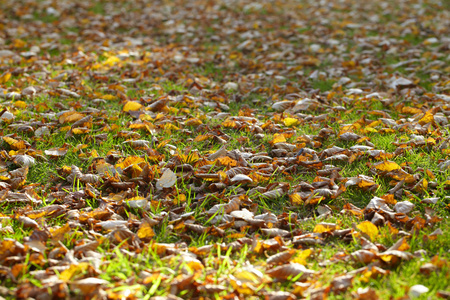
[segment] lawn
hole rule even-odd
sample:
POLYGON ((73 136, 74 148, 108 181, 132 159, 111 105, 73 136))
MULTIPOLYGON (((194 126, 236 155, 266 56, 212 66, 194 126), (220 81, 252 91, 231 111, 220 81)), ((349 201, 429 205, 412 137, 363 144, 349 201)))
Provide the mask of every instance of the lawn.
POLYGON ((419 299, 450 299, 450 124, 450 10, 445 1, 261 1, 153 0, 117 1, 88 0, 32 1, 2 0, 0 10, 0 299, 419 299))

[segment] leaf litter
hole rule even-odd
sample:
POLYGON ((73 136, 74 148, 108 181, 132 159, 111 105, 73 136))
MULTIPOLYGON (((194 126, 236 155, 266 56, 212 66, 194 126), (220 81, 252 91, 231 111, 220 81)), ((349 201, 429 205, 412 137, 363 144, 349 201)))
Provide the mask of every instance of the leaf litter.
MULTIPOLYGON (((0 122, 1 126, 0 179, 0 261, 1 297, 11 298, 179 299, 221 298, 324 299, 336 294, 357 299, 375 299, 391 296, 389 287, 374 289, 373 280, 385 284, 393 274, 410 277, 404 270, 412 260, 421 279, 448 281, 448 223, 450 179, 448 115, 450 98, 449 55, 449 11, 443 2, 431 1, 407 3, 342 1, 323 6, 317 1, 250 2, 244 1, 151 2, 147 1, 65 1, 53 2, 3 1, 0 40, 0 122)), ((421 296, 450 297, 446 285, 416 284, 404 284, 396 298, 421 296)))

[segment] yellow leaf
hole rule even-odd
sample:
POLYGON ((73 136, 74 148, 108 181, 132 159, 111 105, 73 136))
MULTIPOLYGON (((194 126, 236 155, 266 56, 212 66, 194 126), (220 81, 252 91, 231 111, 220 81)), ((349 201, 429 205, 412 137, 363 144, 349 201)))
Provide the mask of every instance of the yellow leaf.
POLYGON ((283 121, 286 127, 287 126, 295 126, 299 124, 300 123, 298 119, 294 118, 288 118, 290 117, 286 118, 283 121))
POLYGON ((158 146, 157 144, 156 149, 159 149, 163 147, 169 143, 171 139, 168 139, 164 140, 158 143, 158 146))
POLYGON ((137 102, 133 101, 128 101, 123 108, 124 113, 125 112, 132 111, 136 111, 143 107, 143 105, 137 102))
POLYGON ((362 232, 366 234, 370 237, 371 240, 373 240, 377 237, 378 233, 378 229, 372 222, 368 221, 365 221, 357 225, 357 228, 362 232))
POLYGON ((64 166, 61 168, 63 172, 68 174, 71 173, 71 167, 67 166, 64 166))
POLYGON ((168 110, 169 113, 172 114, 177 114, 179 110, 175 107, 169 107, 168 110))
POLYGON ((110 57, 106 60, 103 62, 103 65, 113 66, 114 65, 119 62, 120 62, 120 59, 119 58, 115 56, 112 56, 110 57))
POLYGON ((228 174, 227 176, 226 172, 222 171, 218 171, 217 173, 219 176, 221 182, 223 182, 226 178, 227 180, 228 174))
POLYGON ((166 117, 166 115, 162 113, 158 113, 154 119, 156 121, 160 120, 161 119, 165 119, 166 117))
POLYGON ((138 156, 130 156, 125 159, 125 160, 120 162, 115 165, 116 168, 121 168, 122 170, 126 168, 131 165, 135 164, 139 164, 146 161, 145 160, 145 159, 138 156))
POLYGON ((204 268, 203 264, 198 260, 196 259, 192 259, 186 263, 186 267, 187 267, 191 270, 196 273, 203 270, 204 268))
POLYGON ((426 173, 431 179, 435 179, 435 176, 431 170, 428 169, 427 168, 426 173))
POLYGON ((223 123, 222 121, 222 126, 228 128, 233 128, 237 126, 235 125, 237 125, 235 121, 227 119, 227 121, 226 119, 223 123))
POLYGON ((145 129, 146 127, 144 126, 147 126, 143 123, 133 123, 131 124, 130 124, 128 128, 131 129, 145 129))
POLYGON ((26 46, 26 42, 22 40, 18 39, 15 39, 13 42, 13 47, 16 48, 24 48, 26 46))
POLYGON ((4 84, 5 83, 10 79, 11 75, 11 73, 7 73, 3 74, 0 78, 0 84, 4 84))
POLYGON ((191 164, 197 162, 200 158, 199 154, 197 152, 193 152, 187 155, 185 154, 180 154, 179 156, 182 163, 191 164))
POLYGON ((65 236, 69 236, 68 234, 71 230, 71 228, 69 224, 67 222, 64 226, 57 229, 51 231, 52 238, 52 242, 56 243, 57 242, 63 240, 65 236))
POLYGON ((231 279, 230 282, 232 287, 241 294, 246 295, 253 295, 255 292, 255 288, 250 284, 239 282, 241 281, 231 279))
POLYGON ((173 203, 176 205, 180 204, 184 202, 186 202, 186 196, 183 194, 178 195, 176 198, 173 199, 173 203))
POLYGON ((436 140, 433 138, 429 137, 428 139, 427 137, 427 143, 430 144, 436 145, 436 140))
POLYGON ((327 232, 329 231, 326 226, 324 226, 321 224, 316 224, 313 230, 314 233, 320 233, 327 232))
POLYGON ((26 149, 26 146, 24 141, 22 140, 19 141, 11 145, 11 148, 16 150, 25 149, 26 149))
POLYGON ((295 258, 294 258, 290 261, 293 263, 298 263, 304 265, 306 265, 307 264, 306 259, 310 256, 311 256, 313 252, 312 251, 311 249, 305 249, 307 250, 299 251, 295 258))
POLYGON ((81 134, 84 134, 90 132, 90 129, 86 128, 74 128, 72 131, 72 133, 77 135, 81 134))
POLYGON ((86 262, 84 262, 77 264, 78 265, 73 264, 67 269, 61 272, 59 276, 60 280, 67 282, 71 280, 71 279, 75 277, 75 275, 82 273, 87 271, 90 266, 90 264, 86 262))
POLYGON ((126 88, 125 86, 117 84, 113 84, 113 85, 108 86, 108 88, 114 90, 118 90, 122 92, 125 92, 126 88))
POLYGON ((422 184, 422 185, 425 191, 426 189, 427 191, 428 186, 428 182, 424 177, 422 184))
POLYGON ((156 282, 157 280, 161 280, 159 279, 164 277, 160 275, 162 274, 153 274, 149 276, 144 278, 143 283, 143 284, 148 285, 148 284, 156 282))
POLYGON ((32 218, 30 219, 35 219, 42 218, 46 216, 48 212, 46 211, 40 211, 38 210, 32 213, 28 214, 27 213, 27 217, 32 218))
POLYGON ((198 135, 194 140, 194 142, 201 142, 206 140, 212 137, 211 135, 207 134, 205 135, 198 135))
POLYGON ((254 184, 264 182, 268 180, 270 180, 271 176, 270 174, 263 176, 262 173, 253 172, 248 175, 253 181, 254 184))
POLYGON ((164 123, 164 130, 170 131, 171 130, 179 130, 180 128, 170 123, 166 123, 165 125, 164 123))
POLYGON ((65 132, 71 129, 71 126, 64 126, 60 128, 61 133, 62 132, 65 132))
POLYGON ((395 250, 403 251, 406 251, 410 249, 410 247, 405 238, 404 239, 403 237, 402 242, 398 247, 399 248, 395 250))
POLYGON ((273 140, 269 143, 274 144, 282 142, 286 142, 286 139, 284 135, 282 134, 275 134, 273 140))
POLYGON ((142 113, 139 117, 140 120, 145 121, 154 121, 154 119, 149 115, 143 114, 142 113))
POLYGON ((90 154, 90 156, 95 158, 99 157, 98 152, 94 149, 93 149, 90 154))
POLYGON ((419 120, 419 124, 422 125, 430 123, 434 121, 434 116, 430 112, 426 112, 426 114, 419 120))
POLYGON ((27 105, 24 101, 17 101, 13 103, 14 106, 18 108, 24 109, 28 106, 27 105))
POLYGON ((372 132, 373 133, 377 133, 378 131, 377 129, 370 127, 365 127, 364 129, 364 133, 372 132))
POLYGON ((141 239, 149 239, 155 236, 155 234, 152 228, 148 222, 143 222, 145 223, 142 223, 138 231, 137 232, 138 237, 141 239))
POLYGON ((380 171, 387 172, 393 171, 394 170, 401 169, 401 167, 396 163, 392 161, 384 161, 373 165, 374 168, 380 171))
POLYGON ((237 273, 235 276, 239 281, 244 282, 249 282, 257 284, 258 283, 261 281, 261 277, 256 274, 253 272, 245 270, 242 271, 237 273))
POLYGON ((91 67, 91 69, 95 69, 93 70, 98 69, 102 67, 101 64, 97 63, 95 65, 94 63, 91 67))
POLYGON ((330 223, 320 223, 315 225, 313 232, 316 233, 331 232, 336 230, 339 229, 339 225, 334 224, 330 223))
POLYGON ((107 94, 102 96, 101 95, 101 99, 108 100, 112 100, 116 99, 116 96, 110 94, 107 94))
POLYGON ((302 205, 304 201, 303 201, 301 197, 298 193, 294 193, 294 194, 289 195, 290 200, 292 205, 302 205))
POLYGON ((196 118, 191 118, 185 121, 185 123, 186 126, 197 126, 202 124, 202 121, 200 119, 196 118))
POLYGON ((358 183, 358 187, 365 189, 363 188, 373 187, 371 186, 376 185, 376 183, 372 181, 367 181, 363 179, 358 183))
POLYGON ((3 137, 3 140, 10 145, 12 145, 18 142, 19 141, 15 139, 10 137, 3 137))

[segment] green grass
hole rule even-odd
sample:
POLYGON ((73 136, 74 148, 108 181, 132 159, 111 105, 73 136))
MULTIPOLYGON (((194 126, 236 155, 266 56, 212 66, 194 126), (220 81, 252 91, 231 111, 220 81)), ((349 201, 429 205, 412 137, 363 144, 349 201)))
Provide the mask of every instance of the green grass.
MULTIPOLYGON (((296 261, 311 248, 312 253, 302 262, 317 273, 302 284, 328 288, 333 279, 373 263, 386 271, 388 275, 370 278, 368 272, 355 274, 350 286, 342 292, 325 292, 322 296, 331 299, 350 299, 361 288, 371 288, 380 299, 402 298, 414 284, 423 284, 431 290, 420 299, 434 299, 437 292, 448 289, 449 255, 449 170, 438 169, 438 163, 449 159, 449 151, 436 148, 432 140, 424 145, 414 145, 413 134, 435 139, 438 144, 450 136, 448 129, 432 122, 418 126, 418 118, 401 110, 402 105, 427 111, 439 105, 438 112, 445 112, 449 108, 431 98, 433 93, 446 93, 435 88, 426 66, 441 55, 433 56, 434 48, 423 43, 433 29, 438 38, 449 34, 444 28, 439 31, 428 23, 440 17, 439 12, 430 5, 418 19, 426 27, 416 28, 421 34, 402 34, 399 28, 407 13, 389 5, 388 13, 377 4, 368 3, 370 14, 378 14, 382 21, 376 30, 366 28, 366 12, 347 18, 354 9, 352 2, 322 8, 288 1, 280 5, 264 4, 261 10, 251 9, 239 1, 233 6, 215 6, 202 1, 194 7, 167 0, 148 8, 163 20, 151 24, 150 17, 139 19, 144 3, 108 2, 95 0, 87 6, 68 7, 59 18, 45 14, 45 7, 30 6, 26 12, 33 18, 26 24, 32 27, 37 20, 46 24, 44 32, 28 32, 28 27, 17 29, 18 37, 28 45, 17 50, 10 30, 5 38, 5 48, 19 53, 34 45, 55 42, 45 34, 55 31, 60 37, 55 48, 42 47, 36 60, 14 60, 0 62, 1 73, 13 73, 6 83, 0 80, 0 87, 11 93, 36 84, 46 91, 20 101, 0 98, 0 112, 7 111, 15 115, 13 122, 0 121, 0 282, 9 292, 1 298, 18 298, 16 292, 38 288, 43 296, 47 292, 46 277, 56 273, 52 280, 67 276, 69 297, 89 297, 72 283, 90 276, 108 281, 101 288, 112 298, 149 298, 174 294, 185 299, 204 297, 218 299, 226 297, 264 299, 273 291, 295 292, 295 297, 313 297, 300 294, 298 279, 279 280, 269 276, 268 256, 292 249, 296 254, 282 264, 296 261), (320 175, 323 167, 307 168, 295 159, 314 160, 302 148, 313 149, 322 161, 323 151, 334 146, 343 148, 350 157, 353 145, 369 145, 393 155, 389 159, 417 178, 411 183, 404 183, 403 194, 395 201, 409 201, 416 206, 407 216, 396 215, 390 222, 401 234, 394 236, 387 225, 377 226, 378 234, 372 239, 382 253, 405 235, 410 253, 427 251, 424 255, 394 265, 377 258, 367 264, 352 260, 349 254, 362 249, 360 224, 374 213, 368 209, 356 216, 342 212, 344 205, 351 204, 363 210, 372 198, 386 196, 398 180, 374 169, 373 165, 384 160, 361 153, 352 163, 335 160, 323 163, 341 168, 338 174, 320 175), (267 180, 231 185, 231 179, 222 175, 231 168, 207 157, 225 145, 227 151, 239 151, 248 163, 244 173, 251 176, 263 171, 267 180), (314 190, 342 188, 349 177, 370 176, 379 187, 370 191, 354 185, 335 198, 327 197, 314 204, 292 203, 293 193, 316 195, 314 190), (98 174, 101 163, 110 162, 110 168, 130 157, 139 157, 137 164, 119 169, 116 177, 105 176, 89 185, 81 179, 67 180, 72 164, 84 174, 98 174), (65 136, 74 121, 64 122, 39 113, 58 113, 65 109, 93 116, 87 133, 65 136), (317 223, 333 223, 351 232, 343 238, 325 232, 319 237, 324 244, 303 245, 292 241, 300 235, 316 237, 317 223), (16 154, 32 155, 37 161, 17 188, 10 191, 7 185, 19 179, 10 177, 20 168, 12 161, 16 154), (273 111, 272 106, 276 101, 313 98, 318 107, 294 113, 273 111), (391 92, 387 84, 393 74, 410 78, 427 92, 391 92), (335 85, 345 75, 365 93, 379 92, 383 101, 347 94, 347 88, 335 85), (296 147, 284 157, 273 157, 273 137, 288 132, 293 134, 285 140, 296 147), (227 216, 237 210, 257 216, 269 212, 277 216, 277 222, 260 223, 227 216), (166 168, 176 172, 176 183, 160 190, 157 184, 166 168), (380 119, 385 111, 402 130, 383 132, 391 126, 380 123, 370 129, 367 125, 380 119), (104 64, 108 57, 118 56, 123 49, 139 53, 109 66, 104 64), (122 111, 127 101, 139 102, 147 116, 122 111), (339 136, 345 126, 349 129, 367 140, 344 141, 339 136), (268 238, 263 229, 286 229, 295 236, 268 238), (26 246, 9 255, 3 243, 12 239, 26 246), (10 201, 19 195, 42 200, 42 206, 10 201), (394 69, 391 65, 414 57, 420 59, 413 70, 404 65, 394 69), (61 147, 69 149, 64 156, 53 158, 45 154, 45 150, 61 147), (438 264, 442 260, 439 271, 427 275, 419 270, 426 263, 438 264), (105 229, 98 222, 126 221, 125 228, 105 229), (199 57, 202 63, 175 62, 174 53, 189 57, 199 57), (123 143, 132 140, 150 141, 151 149, 137 148, 123 143), (265 165, 254 164, 250 158, 258 153, 272 157, 265 165), (51 80, 31 80, 30 73, 46 70, 51 80), (56 87, 68 89, 82 95, 77 99, 60 95, 56 87), (36 139, 34 132, 44 124, 50 128, 50 135, 36 139), (93 29, 105 33, 105 41, 83 36, 93 29), (28 245, 30 239, 42 241, 42 257, 28 245), (236 50, 238 45, 249 38, 256 47, 250 50, 236 50), (262 193, 282 187, 287 191, 279 196, 263 197, 262 193), (143 46, 127 45, 124 36, 143 39, 143 46), (363 40, 366 36, 391 40, 390 49, 380 48, 378 38, 363 40), (38 223, 38 228, 27 227, 19 216, 28 216, 38 223), (100 244, 89 253, 74 250, 96 241, 100 244), (309 80, 308 76, 315 71, 326 72, 326 79, 309 80), (60 216, 39 214, 52 207, 64 210, 60 216), (223 292, 202 290, 206 284, 223 286, 223 292), (239 83, 238 91, 223 90, 227 82, 239 83), (142 208, 132 208, 133 197, 148 204, 142 208), (310 53, 310 44, 320 44, 324 52, 310 53), (297 118, 300 124, 287 127, 284 118, 297 118), (428 182, 428 188, 412 188, 423 178, 428 182), (187 32, 167 32, 181 24, 186 26, 187 32), (240 206, 229 209, 229 202, 240 196, 240 206), (327 260, 343 256, 348 258, 325 266, 327 260), (203 86, 194 93, 191 89, 193 79, 203 86), (222 103, 230 109, 204 105, 208 102, 222 103), (61 23, 68 15, 78 15, 70 24, 61 23), (162 99, 167 102, 156 111, 152 104, 162 99), (436 204, 422 203, 423 198, 439 198, 436 204), (319 215, 326 205, 333 211, 329 216, 319 215), (25 142, 22 149, 5 136, 25 142), (320 60, 317 65, 305 63, 311 56, 320 60), (188 119, 199 119, 202 124, 186 125, 188 119), (206 213, 216 205, 223 205, 215 214, 206 213), (347 28, 346 23, 363 24, 362 28, 347 28), (430 234, 440 228, 444 234, 429 238, 430 234), (27 133, 17 129, 25 125, 34 128, 27 133), (59 230, 70 229, 60 237, 52 237, 59 230), (227 112, 232 117, 220 119, 215 115, 227 112), (411 230, 412 219, 418 222, 419 230, 411 230), (338 39, 339 45, 326 44, 328 39, 338 39), (210 40, 211 34, 224 38, 218 42, 210 40), (359 64, 364 58, 372 58, 372 64, 359 64), (204 174, 219 174, 219 178, 203 178, 204 174), (311 192, 299 184, 317 186, 311 192), (73 65, 64 65, 65 58, 77 62, 73 65), (82 263, 72 265, 70 255, 82 263), (252 188, 263 188, 262 192, 250 193, 252 188), (96 136, 104 133, 105 140, 96 140, 96 136), (207 139, 197 142, 196 138, 207 135, 207 139), (63 270, 70 265, 74 273, 63 270), (303 144, 303 136, 312 140, 303 144), (422 219, 430 222, 422 228, 422 219), (92 102, 103 97, 110 100, 92 102), (99 157, 90 156, 94 149, 99 157), (81 34, 74 41, 73 33, 81 34)), ((21 20, 21 5, 8 2, 5 6, 5 30, 21 20)), ((435 86, 445 86, 446 77, 442 75, 435 86)), ((245 161, 233 161, 235 167, 244 167, 245 161)), ((445 74, 445 67, 437 66, 435 72, 445 74)))

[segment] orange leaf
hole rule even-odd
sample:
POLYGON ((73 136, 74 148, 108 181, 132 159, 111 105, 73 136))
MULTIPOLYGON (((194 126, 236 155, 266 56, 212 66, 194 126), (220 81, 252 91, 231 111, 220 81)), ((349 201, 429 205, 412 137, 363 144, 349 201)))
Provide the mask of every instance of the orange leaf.
POLYGON ((318 223, 320 224, 316 224, 316 225, 314 228, 313 232, 316 233, 331 232, 336 230, 339 229, 339 225, 337 225, 333 223, 318 223))
POLYGON ((12 42, 14 43, 12 44, 14 48, 24 48, 26 46, 26 42, 20 39, 16 39, 12 42))
POLYGON ((85 115, 81 113, 74 111, 68 111, 70 112, 63 113, 59 118, 59 123, 61 124, 70 122, 74 122, 79 120, 85 117, 85 115))
POLYGON ((431 179, 435 179, 435 176, 431 170, 428 169, 427 168, 426 173, 431 179))
POLYGON ((201 142, 208 139, 212 137, 212 135, 207 134, 205 135, 201 135, 197 136, 194 140, 194 142, 201 142))
POLYGON ((227 234, 226 238, 233 239, 243 238, 247 235, 243 233, 233 233, 228 235, 227 234))
POLYGON ((237 166, 237 161, 227 156, 223 156, 225 157, 220 157, 216 159, 222 166, 233 167, 237 166))

